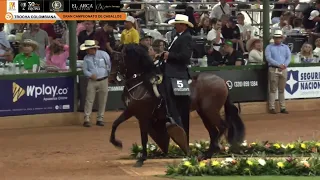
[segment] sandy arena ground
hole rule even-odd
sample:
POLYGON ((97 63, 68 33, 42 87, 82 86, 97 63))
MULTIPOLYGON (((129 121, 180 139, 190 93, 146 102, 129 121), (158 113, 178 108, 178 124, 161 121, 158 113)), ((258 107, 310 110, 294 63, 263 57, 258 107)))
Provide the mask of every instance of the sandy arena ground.
MULTIPOLYGON (((115 117, 106 117, 107 122, 105 127, 98 127, 84 128, 81 126, 74 126, 43 128, 24 129, 4 130, 0 130, 0 180, 71 180, 109 180, 150 179, 154 180, 159 179, 151 176, 157 174, 164 174, 165 166, 169 161, 152 160, 148 160, 143 168, 132 168, 134 161, 130 160, 120 160, 129 155, 131 144, 140 141, 138 126, 137 121, 130 121, 122 125, 118 130, 117 137, 123 141, 125 148, 121 151, 116 149, 108 142, 110 133, 111 124, 115 117)), ((319 139, 320 135, 320 124, 319 122, 320 112, 292 112, 288 115, 246 115, 242 116, 247 128, 247 141, 253 141, 258 140, 281 141, 288 142, 300 138, 304 140, 319 139)), ((209 139, 207 133, 200 119, 196 117, 191 120, 191 140, 209 139)))

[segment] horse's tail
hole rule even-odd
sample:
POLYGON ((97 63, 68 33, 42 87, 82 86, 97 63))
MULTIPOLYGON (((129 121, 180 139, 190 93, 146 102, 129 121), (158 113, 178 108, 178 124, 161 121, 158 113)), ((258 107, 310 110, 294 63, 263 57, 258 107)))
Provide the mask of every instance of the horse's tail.
POLYGON ((227 123, 228 127, 228 131, 227 138, 228 142, 232 145, 234 144, 238 144, 243 142, 245 137, 245 126, 239 114, 238 108, 232 103, 228 94, 226 101, 224 105, 225 113, 225 119, 227 123))

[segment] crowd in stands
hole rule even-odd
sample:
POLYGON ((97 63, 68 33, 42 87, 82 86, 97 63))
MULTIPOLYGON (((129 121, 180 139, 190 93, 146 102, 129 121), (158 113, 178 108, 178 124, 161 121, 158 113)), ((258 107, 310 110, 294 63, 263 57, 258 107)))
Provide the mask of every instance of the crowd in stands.
MULTIPOLYGON (((174 18, 176 14, 184 14, 188 16, 190 21, 193 25, 190 31, 194 37, 200 36, 205 38, 204 48, 205 52, 203 55, 207 56, 209 66, 239 65, 254 64, 263 64, 263 48, 260 31, 249 22, 244 14, 232 4, 233 0, 203 0, 200 2, 213 2, 212 4, 196 5, 187 0, 181 0, 182 3, 175 5, 169 3, 155 5, 147 4, 125 4, 123 9, 138 9, 138 11, 129 11, 130 19, 125 22, 87 21, 77 22, 77 51, 78 59, 82 60, 86 54, 85 51, 80 51, 79 46, 87 40, 95 40, 100 47, 100 50, 106 51, 111 57, 114 52, 118 50, 118 46, 126 43, 124 37, 130 35, 133 39, 132 43, 140 43, 146 46, 151 56, 164 52, 176 34, 174 28, 170 33, 170 38, 156 30, 145 29, 143 25, 149 22, 157 22, 170 24, 170 20, 174 18), (132 27, 126 27, 127 22, 132 22, 132 27), (146 17, 146 9, 155 10, 149 12, 146 17), (208 11, 201 11, 204 9, 208 9, 208 11), (159 11, 164 9, 168 11, 159 11)), ((0 60, 3 64, 7 62, 12 62, 24 67, 24 71, 35 71, 33 70, 47 67, 49 71, 58 69, 59 71, 68 70, 69 46, 69 33, 67 23, 63 21, 58 21, 53 24, 0 24, 0 60)), ((295 4, 300 0, 277 0, 271 15, 271 34, 278 30, 282 30, 285 35, 295 34, 308 35, 308 41, 303 44, 295 62, 308 63, 315 63, 319 62, 320 52, 320 19, 320 0, 314 0, 314 4, 295 4)), ((158 2, 154 0, 131 0, 139 2, 158 2)), ((258 0, 253 4, 263 3, 258 0)), ((163 0, 159 2, 171 2, 168 0, 163 0)), ((198 2, 201 0, 195 0, 192 2, 198 2)), ((254 1, 249 0, 248 4, 254 1)), ((309 0, 303 0, 305 3, 309 0)), ((76 48, 74 45, 70 48, 76 48)))

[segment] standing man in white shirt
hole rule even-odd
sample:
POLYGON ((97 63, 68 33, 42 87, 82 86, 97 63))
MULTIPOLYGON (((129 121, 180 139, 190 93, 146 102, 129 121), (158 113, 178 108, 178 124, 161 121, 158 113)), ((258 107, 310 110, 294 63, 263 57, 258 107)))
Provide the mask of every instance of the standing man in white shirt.
POLYGON ((212 10, 210 14, 210 19, 215 18, 220 19, 223 14, 231 15, 230 7, 226 2, 226 0, 220 0, 220 2, 213 7, 212 10))

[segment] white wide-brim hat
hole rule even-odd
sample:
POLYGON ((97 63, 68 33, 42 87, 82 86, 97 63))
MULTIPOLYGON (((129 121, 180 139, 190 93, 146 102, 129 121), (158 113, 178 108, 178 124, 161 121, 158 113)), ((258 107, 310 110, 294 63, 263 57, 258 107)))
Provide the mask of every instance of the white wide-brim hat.
POLYGON ((95 41, 96 40, 87 40, 82 44, 80 46, 80 50, 85 50, 93 48, 99 48, 101 47, 97 45, 95 41))
POLYGON ((278 37, 283 37, 283 31, 281 30, 275 30, 275 33, 274 31, 273 37, 277 38, 278 37))
POLYGON ((30 45, 33 49, 34 50, 38 49, 39 46, 37 42, 33 40, 29 39, 26 39, 20 44, 25 45, 30 45))
POLYGON ((190 22, 189 21, 189 17, 185 15, 180 14, 176 14, 175 19, 170 20, 168 23, 169 24, 185 24, 192 28, 195 26, 190 22))

